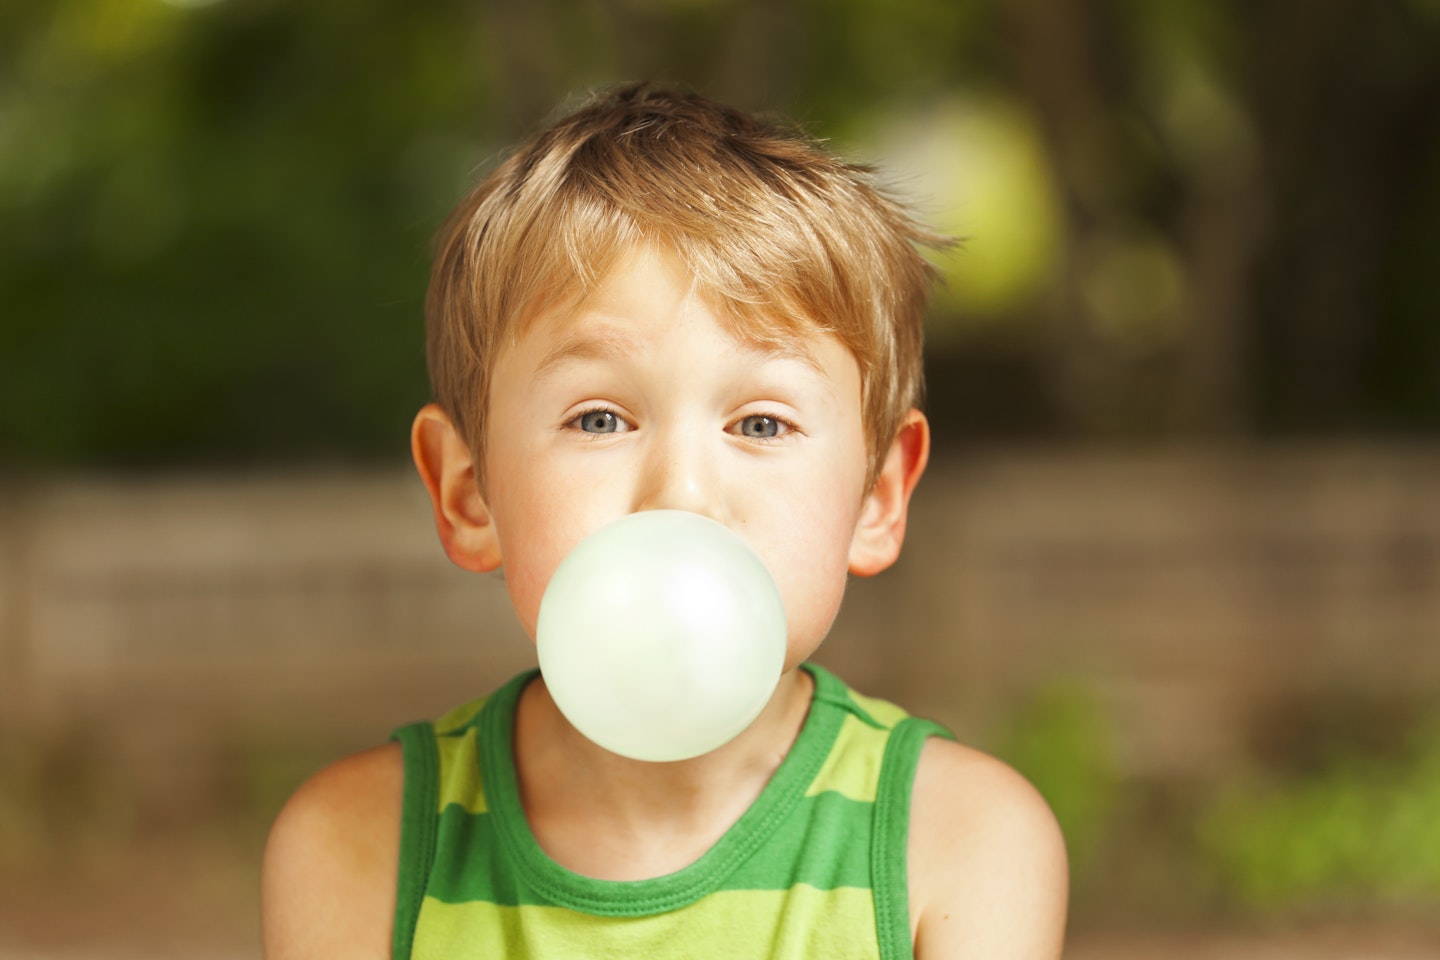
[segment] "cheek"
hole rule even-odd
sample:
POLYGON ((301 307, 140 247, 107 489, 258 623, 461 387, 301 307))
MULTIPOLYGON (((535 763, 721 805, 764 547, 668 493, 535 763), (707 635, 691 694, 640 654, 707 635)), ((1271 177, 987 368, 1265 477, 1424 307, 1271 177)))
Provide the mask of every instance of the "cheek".
POLYGON ((536 625, 540 603, 550 573, 554 570, 542 571, 539 564, 527 564, 521 561, 506 565, 504 569, 505 583, 514 609, 523 629, 533 642, 536 637, 536 625))
POLYGON ((572 473, 557 470, 545 475, 536 470, 524 478, 495 490, 497 506, 495 520, 501 546, 503 575, 516 615, 533 641, 540 602, 554 572, 577 544, 591 533, 625 513, 598 484, 586 482, 576 484, 572 473))
POLYGON ((785 669, 789 670, 810 657, 828 635, 840 608, 848 574, 844 566, 823 567, 818 565, 802 570, 792 570, 777 579, 786 607, 787 645, 785 669))
POLYGON ((542 484, 529 484, 526 492, 517 497, 514 490, 495 489, 497 507, 494 517, 502 555, 502 574, 516 614, 526 632, 533 640, 540 602, 550 578, 572 546, 583 537, 583 529, 565 508, 565 501, 548 495, 542 484))
POLYGON ((854 527, 855 507, 847 498, 822 499, 817 497, 803 515, 780 530, 782 538, 770 542, 762 555, 775 578, 785 604, 791 652, 786 665, 791 666, 808 656, 827 634, 840 607, 848 576, 849 549, 854 527))

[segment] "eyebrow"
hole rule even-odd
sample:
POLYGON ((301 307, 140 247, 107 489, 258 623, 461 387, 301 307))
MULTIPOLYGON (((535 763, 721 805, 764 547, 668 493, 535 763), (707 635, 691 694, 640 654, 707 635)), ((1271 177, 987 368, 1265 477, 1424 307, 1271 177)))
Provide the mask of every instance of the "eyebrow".
MULTIPOLYGON (((548 352, 537 366, 534 375, 536 379, 542 378, 568 362, 595 360, 611 360, 634 356, 638 351, 638 342, 626 333, 613 327, 602 327, 575 333, 566 337, 548 352)), ((798 341, 782 340, 743 340, 737 349, 758 359, 792 359, 803 363, 822 376, 827 376, 814 354, 798 341)))
POLYGON ((550 350, 537 366, 534 375, 537 379, 546 375, 567 362, 576 361, 614 359, 635 354, 636 343, 631 337, 613 328, 602 328, 572 334, 566 337, 550 350))

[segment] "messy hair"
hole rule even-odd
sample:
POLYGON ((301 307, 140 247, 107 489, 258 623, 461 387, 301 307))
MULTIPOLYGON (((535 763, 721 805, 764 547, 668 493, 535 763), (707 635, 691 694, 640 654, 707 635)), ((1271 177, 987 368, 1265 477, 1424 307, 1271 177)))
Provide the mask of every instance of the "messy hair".
POLYGON ((589 293, 625 252, 647 245, 671 250, 733 332, 758 342, 782 341, 817 332, 833 334, 852 351, 859 364, 869 460, 869 483, 873 483, 904 415, 922 397, 922 318, 935 272, 916 247, 944 245, 878 185, 870 168, 841 161, 799 130, 762 120, 695 94, 634 83, 599 95, 520 145, 460 203, 440 230, 426 304, 427 360, 436 402, 447 412, 483 470, 485 420, 493 362, 503 344, 537 313, 589 293))

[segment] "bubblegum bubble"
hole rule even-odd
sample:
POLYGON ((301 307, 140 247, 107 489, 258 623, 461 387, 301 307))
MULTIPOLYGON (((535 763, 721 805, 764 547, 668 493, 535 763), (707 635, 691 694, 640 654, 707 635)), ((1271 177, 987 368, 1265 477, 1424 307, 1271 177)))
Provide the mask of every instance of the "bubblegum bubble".
POLYGON ((759 715, 777 686, 786 653, 786 619, 779 591, 763 562, 742 539, 718 521, 677 509, 633 513, 600 529, 576 546, 556 570, 542 598, 536 626, 539 664, 551 697, 571 724, 593 742, 614 753, 637 760, 674 761, 706 754, 733 739, 759 715))

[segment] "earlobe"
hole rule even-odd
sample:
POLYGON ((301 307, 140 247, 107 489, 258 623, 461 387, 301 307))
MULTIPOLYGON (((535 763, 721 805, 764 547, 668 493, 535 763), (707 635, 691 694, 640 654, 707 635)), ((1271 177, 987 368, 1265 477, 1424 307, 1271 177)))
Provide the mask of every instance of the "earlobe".
POLYGON ((919 410, 911 409, 904 419, 890 447, 876 482, 866 496, 852 542, 849 559, 849 572, 858 576, 872 576, 888 568, 898 557, 905 535, 910 498, 928 462, 930 440, 927 420, 919 410))
POLYGON ((473 459, 468 446, 449 417, 438 405, 428 404, 418 413, 412 426, 411 443, 414 462, 431 500, 438 535, 448 556, 458 567, 474 572, 490 572, 501 566, 502 557, 492 517, 481 490, 473 459))

